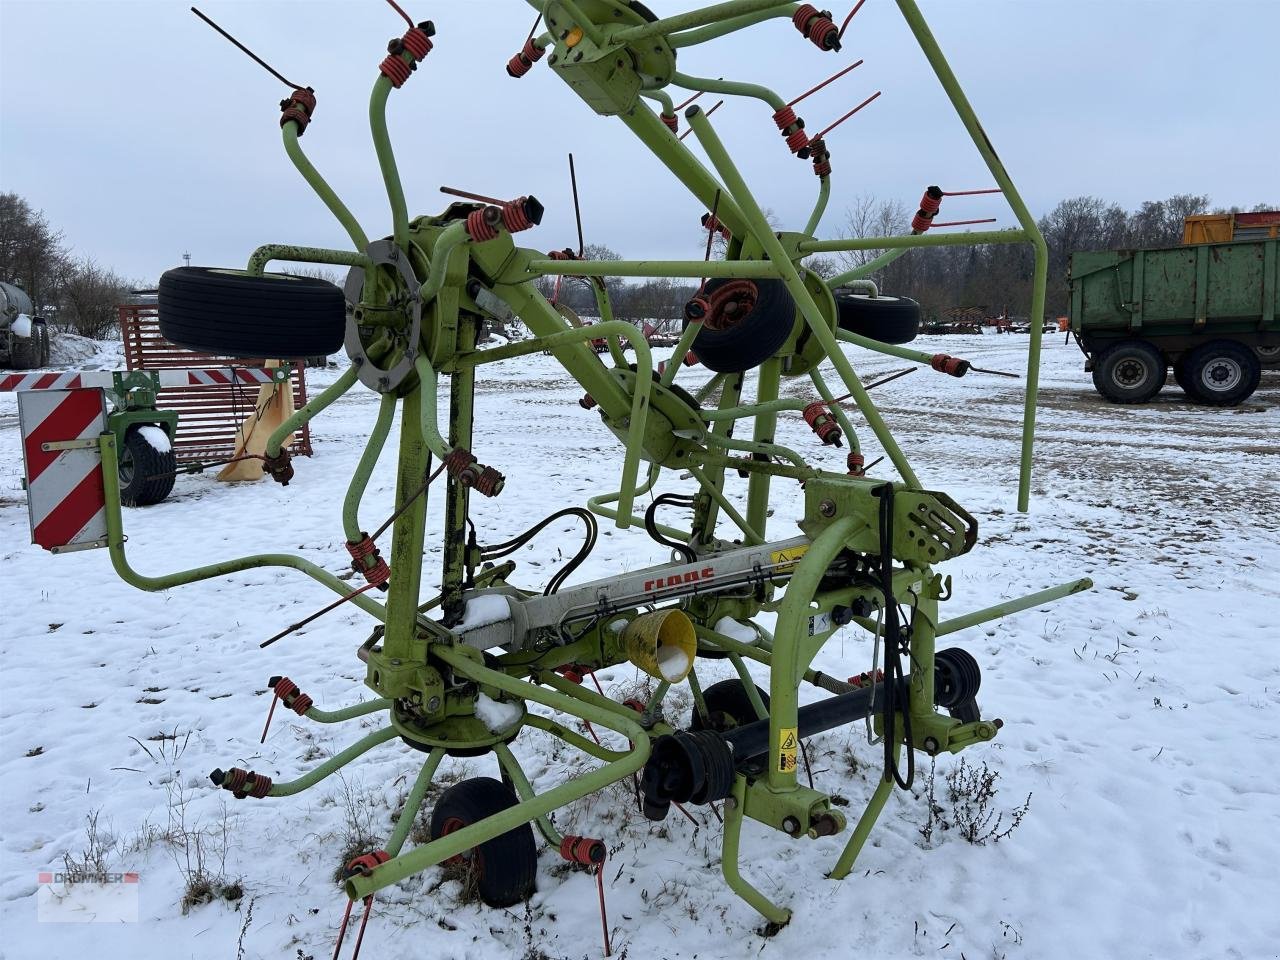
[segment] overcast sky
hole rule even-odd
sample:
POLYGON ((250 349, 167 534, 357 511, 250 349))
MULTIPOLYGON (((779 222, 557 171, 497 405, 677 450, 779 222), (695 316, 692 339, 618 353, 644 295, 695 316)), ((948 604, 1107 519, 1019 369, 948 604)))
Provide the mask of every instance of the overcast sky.
MULTIPOLYGON (((280 144, 277 103, 286 89, 195 18, 180 0, 0 0, 0 190, 17 192, 46 214, 74 249, 135 280, 152 281, 189 251, 195 265, 240 265, 261 242, 344 246, 345 235, 294 171, 280 144)), ((1011 175, 1038 216, 1063 197, 1092 193, 1129 206, 1180 192, 1207 193, 1220 205, 1280 202, 1280 114, 1274 44, 1280 33, 1280 0, 920 0, 923 9, 1011 175)), ((604 242, 628 257, 695 257, 700 207, 616 119, 598 117, 541 63, 518 82, 503 70, 533 22, 523 0, 409 1, 409 14, 437 24, 436 49, 391 101, 389 117, 411 215, 443 210, 442 183, 500 197, 536 194, 549 209, 542 225, 521 241, 546 250, 575 244, 566 154, 575 152, 587 242, 604 242)), ((847 203, 861 193, 915 203, 926 184, 962 190, 991 185, 987 174, 891 0, 868 0, 846 34, 843 52, 823 55, 781 19, 679 54, 684 72, 764 83, 789 98, 860 57, 867 62, 797 108, 814 132, 878 89, 884 95, 830 137, 834 197, 819 234, 838 235, 847 203)), ((381 0, 202 0, 201 8, 293 80, 316 88, 318 111, 302 142, 310 157, 374 237, 390 233, 390 218, 366 123, 368 95, 388 38, 403 31, 403 21, 381 0)), ((763 103, 733 98, 713 118, 759 196, 791 230, 802 228, 817 185, 809 164, 790 157, 763 103)), ((1001 226, 1014 222, 998 197, 948 200, 942 219, 999 216, 1001 226)), ((648 0, 661 17, 694 4, 648 0)))

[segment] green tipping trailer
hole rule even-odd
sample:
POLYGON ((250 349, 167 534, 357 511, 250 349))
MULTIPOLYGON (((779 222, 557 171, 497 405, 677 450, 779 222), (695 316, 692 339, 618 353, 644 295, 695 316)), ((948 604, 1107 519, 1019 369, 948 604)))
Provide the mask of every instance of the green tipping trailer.
POLYGON ((1262 367, 1280 365, 1280 309, 1276 309, 1280 284, 1280 238, 1185 245, 1155 249, 1074 253, 1070 263, 1070 328, 1088 359, 1086 366, 1099 393, 1116 403, 1143 403, 1155 396, 1164 384, 1169 366, 1182 390, 1195 402, 1226 406, 1240 404, 1256 390, 1262 367))

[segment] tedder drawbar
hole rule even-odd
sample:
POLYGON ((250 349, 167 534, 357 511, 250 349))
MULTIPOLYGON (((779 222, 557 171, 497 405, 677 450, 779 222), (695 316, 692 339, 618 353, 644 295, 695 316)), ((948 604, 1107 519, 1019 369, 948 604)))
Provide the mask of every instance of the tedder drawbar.
POLYGON ((304 791, 380 744, 399 739, 425 757, 386 847, 347 865, 345 931, 353 902, 363 901, 361 935, 376 892, 446 860, 469 860, 486 903, 506 906, 530 895, 536 874, 535 829, 568 860, 597 868, 606 853, 602 841, 558 834, 548 814, 634 774, 643 814, 661 821, 673 805, 723 803, 722 871, 727 884, 777 929, 792 911, 768 898, 741 872, 739 842, 744 817, 800 840, 840 834, 850 826, 828 793, 797 782, 797 751, 803 738, 869 718, 883 743, 883 774, 829 876, 846 877, 891 792, 911 783, 914 754, 953 753, 995 737, 1001 724, 978 710, 979 666, 964 650, 935 648, 941 636, 1089 588, 1084 579, 946 620, 938 612, 952 588, 934 569, 976 545, 976 521, 947 494, 924 488, 842 349, 844 341, 960 376, 972 369, 965 360, 913 350, 872 324, 859 334, 859 316, 893 304, 865 278, 911 248, 948 244, 1031 243, 1035 262, 1018 507, 1027 509, 1046 265, 1046 246, 913 0, 894 0, 1021 226, 1016 229, 929 235, 945 191, 930 186, 907 235, 816 240, 833 173, 828 130, 811 137, 790 102, 761 85, 687 75, 676 66, 679 51, 773 19, 786 19, 821 52, 839 53, 845 28, 809 4, 732 0, 660 19, 635 0, 529 0, 539 18, 506 72, 518 79, 542 61, 597 113, 621 121, 703 206, 703 226, 727 238, 723 260, 593 261, 570 249, 548 252, 515 245, 514 236, 539 224, 544 207, 530 195, 506 202, 464 193, 439 214, 409 217, 385 119, 388 96, 408 81, 433 49, 434 25, 411 22, 381 63, 370 101, 370 126, 392 214, 392 235, 372 241, 302 151, 300 141, 316 110, 314 91, 291 83, 280 120, 287 155, 350 236, 349 251, 273 244, 256 249, 244 270, 185 267, 166 272, 160 283, 161 330, 178 345, 225 355, 280 358, 329 353, 345 345, 350 368, 271 436, 264 467, 283 484, 294 475, 282 438, 359 384, 381 395, 381 405, 342 508, 346 547, 367 584, 354 592, 337 576, 295 555, 263 554, 156 577, 136 573, 125 556, 112 433, 100 436, 109 548, 117 572, 136 587, 154 591, 262 566, 291 566, 320 582, 379 621, 357 652, 374 699, 323 711, 288 678, 271 678, 276 703, 320 724, 376 716, 378 728, 294 782, 238 768, 214 771, 212 781, 238 798, 282 798, 304 791), (515 585, 513 561, 494 563, 533 537, 548 520, 511 542, 485 548, 468 532, 473 496, 499 497, 505 477, 474 448, 474 386, 481 367, 548 351, 587 392, 581 402, 626 449, 618 489, 552 515, 580 517, 588 532, 585 550, 544 586, 515 585), (672 102, 671 88, 755 99, 767 106, 789 152, 812 163, 818 199, 802 231, 775 231, 703 108, 672 102), (612 314, 605 276, 703 278, 670 361, 656 366, 645 338, 612 314), (643 530, 673 551, 671 563, 565 585, 595 541, 596 516, 643 530), (534 792, 511 746, 528 727, 560 739, 603 765, 542 793, 534 792), (372 537, 357 520, 362 496, 396 415, 401 421, 395 513, 372 537), (502 777, 466 779, 443 792, 432 815, 430 841, 410 848, 405 841, 444 758, 493 753, 502 777), (873 639, 872 669, 847 682, 811 669, 811 661, 835 631, 853 623, 873 639), (591 278, 601 322, 574 326, 534 285, 543 276, 591 278), (824 445, 850 444, 839 470, 822 469, 774 440, 779 416, 801 414, 824 445), (648 701, 619 703, 582 685, 584 675, 629 661, 657 680, 648 701), (438 596, 422 597, 428 490, 437 477, 444 489, 443 572, 438 596), (780 538, 767 529, 774 478, 800 482, 804 519, 780 538), (812 253, 885 250, 861 269, 825 281, 803 264, 812 253), (271 260, 349 265, 345 286, 264 271, 271 260), (476 346, 482 325, 516 315, 533 337, 485 350, 476 346), (661 702, 675 684, 687 684, 695 707, 690 729, 675 729, 662 719, 661 702), (897 479, 867 476, 858 436, 864 428, 876 439, 897 479), (634 506, 674 471, 697 482, 696 494, 658 493, 641 516, 634 506), (628 745, 617 750, 585 737, 550 714, 615 731, 628 745), (698 663, 726 658, 741 679, 700 686, 698 663), (782 379, 809 378, 820 400, 779 399, 782 379), (828 361, 856 409, 857 425, 818 369, 828 361), (675 383, 696 361, 713 375, 692 394, 675 383), (660 505, 689 511, 687 530, 654 519, 660 505), (442 377, 448 382, 448 436, 436 427, 442 377), (751 683, 747 660, 768 667, 768 691, 751 683), (745 502, 731 499, 725 476, 746 476, 745 502), (800 684, 816 686, 825 696, 800 707, 800 684), (753 622, 762 612, 777 616, 773 633, 753 622), (388 556, 374 541, 390 528, 388 556), (682 141, 690 131, 705 161, 682 141))

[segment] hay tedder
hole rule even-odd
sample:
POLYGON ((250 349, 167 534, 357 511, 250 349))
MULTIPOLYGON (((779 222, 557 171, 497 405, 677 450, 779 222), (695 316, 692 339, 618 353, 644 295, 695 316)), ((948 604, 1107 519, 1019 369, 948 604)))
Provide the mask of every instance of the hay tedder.
MULTIPOLYGON (((637 802, 649 819, 662 820, 674 804, 723 804, 723 878, 776 929, 792 912, 763 895, 740 869, 741 824, 748 817, 803 842, 849 829, 829 794, 797 780, 800 742, 823 731, 867 720, 883 744, 883 774, 829 876, 846 877, 892 790, 910 784, 915 754, 954 753, 997 736, 1000 721, 983 717, 976 702, 981 677, 975 658, 958 648, 936 649, 941 636, 1089 588, 1084 579, 945 620, 939 612, 952 587, 934 568, 974 548, 977 522, 947 494, 924 488, 842 349, 845 341, 961 377, 969 362, 914 350, 859 324, 858 310, 886 300, 865 277, 910 248, 945 244, 1030 243, 1036 251, 1031 318, 1042 315, 1047 249, 913 0, 895 1, 1020 224, 1016 230, 929 234, 945 191, 928 188, 909 234, 844 241, 814 238, 831 190, 832 151, 824 135, 810 136, 790 101, 759 85, 680 73, 679 51, 779 19, 822 54, 841 51, 843 27, 809 4, 733 0, 660 19, 635 0, 529 0, 539 19, 506 71, 518 79, 541 60, 598 114, 621 121, 700 203, 705 227, 727 238, 723 260, 593 261, 570 249, 548 253, 515 244, 515 235, 539 224, 544 207, 530 195, 506 202, 464 193, 439 214, 409 217, 386 125, 385 104, 431 53, 434 25, 410 22, 380 65, 369 108, 372 136, 392 211, 390 237, 371 240, 299 147, 317 103, 312 89, 290 83, 280 123, 287 155, 351 237, 347 251, 275 244, 258 248, 243 270, 178 267, 160 281, 162 333, 184 347, 235 356, 287 358, 347 350, 350 368, 271 436, 263 466, 283 484, 294 475, 282 438, 359 384, 382 398, 341 512, 346 545, 365 583, 358 589, 299 556, 266 553, 157 577, 136 573, 125 556, 110 432, 100 437, 110 557, 123 579, 152 591, 261 566, 294 567, 370 614, 378 623, 356 651, 375 699, 322 710, 288 678, 271 678, 274 702, 320 724, 376 717, 378 728, 300 778, 284 783, 245 769, 214 770, 213 783, 240 798, 282 798, 304 791, 378 745, 397 740, 423 752, 423 763, 385 848, 356 858, 346 869, 347 909, 363 900, 362 934, 375 892, 446 860, 469 860, 486 903, 509 906, 532 893, 537 863, 534 829, 570 862, 599 867, 606 853, 602 841, 559 834, 548 815, 615 782, 637 777, 637 802), (502 545, 479 545, 468 515, 477 498, 501 496, 505 478, 473 443, 474 386, 480 369, 548 350, 584 391, 582 417, 598 418, 625 448, 618 489, 552 514, 580 518, 588 532, 583 551, 544 585, 517 584, 511 555, 549 521, 502 545), (672 88, 762 100, 789 152, 812 165, 818 201, 801 231, 774 229, 700 104, 673 104, 672 88), (541 276, 600 278, 608 276, 703 278, 670 361, 659 364, 634 326, 612 318, 607 286, 593 281, 601 321, 576 327, 534 285, 541 276), (673 550, 671 562, 566 585, 596 540, 596 517, 642 531, 673 550), (531 727, 601 761, 601 766, 538 794, 510 746, 531 727), (362 496, 397 414, 401 422, 394 515, 371 536, 358 521, 362 496), (445 790, 433 811, 430 842, 407 847, 410 830, 443 759, 494 754, 502 779, 467 779, 445 790), (873 652, 848 681, 811 669, 817 651, 846 624, 867 631, 873 652), (597 670, 630 661, 655 680, 648 701, 617 702, 581 682, 597 670), (779 417, 803 417, 825 449, 849 443, 837 470, 824 469, 775 441, 779 417), (427 598, 422 585, 429 488, 438 477, 445 505, 441 589, 427 598), (799 483, 804 518, 778 537, 767 529, 774 479, 799 483), (812 253, 886 250, 863 268, 826 281, 803 265, 812 253), (265 271, 274 260, 350 266, 345 287, 265 271), (486 350, 476 346, 483 324, 516 315, 534 336, 486 350), (675 684, 687 684, 695 708, 689 730, 663 720, 662 701, 675 684), (858 436, 871 433, 898 479, 869 477, 858 436), (741 679, 701 686, 697 666, 710 658, 728 661, 741 679), (815 401, 779 398, 783 379, 811 381, 815 401), (846 411, 819 369, 829 362, 854 408, 846 411), (660 490, 672 472, 697 483, 693 495, 660 490), (447 382, 447 436, 436 426, 441 384, 447 382), (767 691, 751 683, 747 661, 768 667, 767 691), (711 373, 690 392, 675 381, 703 367, 711 373), (582 734, 602 727, 619 735, 612 747, 582 734), (679 109, 685 124, 706 161, 681 140, 679 109), (690 513, 688 527, 670 526, 672 507, 690 513), (777 616, 772 632, 754 622, 763 613, 777 616), (390 529, 386 557, 374 541, 390 529)), ((1040 324, 1032 323, 1018 508, 1028 506, 1040 324)))

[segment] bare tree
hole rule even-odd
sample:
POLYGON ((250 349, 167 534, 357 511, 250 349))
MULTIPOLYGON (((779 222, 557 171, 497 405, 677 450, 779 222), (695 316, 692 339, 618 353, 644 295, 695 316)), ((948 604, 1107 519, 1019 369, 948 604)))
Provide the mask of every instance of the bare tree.
POLYGON ((61 285, 62 306, 58 314, 58 324, 81 335, 100 339, 115 327, 118 319, 117 308, 129 291, 130 285, 115 273, 99 266, 91 258, 75 263, 61 285))
MULTIPOLYGON (((882 200, 868 193, 856 197, 846 211, 845 225, 841 234, 843 238, 858 239, 899 235, 905 232, 909 221, 909 212, 904 204, 898 199, 882 200)), ((846 270, 859 268, 874 260, 884 250, 857 250, 838 253, 841 265, 846 270)))
POLYGON ((0 193, 0 279, 20 284, 27 292, 39 313, 51 304, 59 275, 65 271, 68 259, 61 234, 49 225, 42 212, 34 210, 24 199, 14 193, 0 193))

